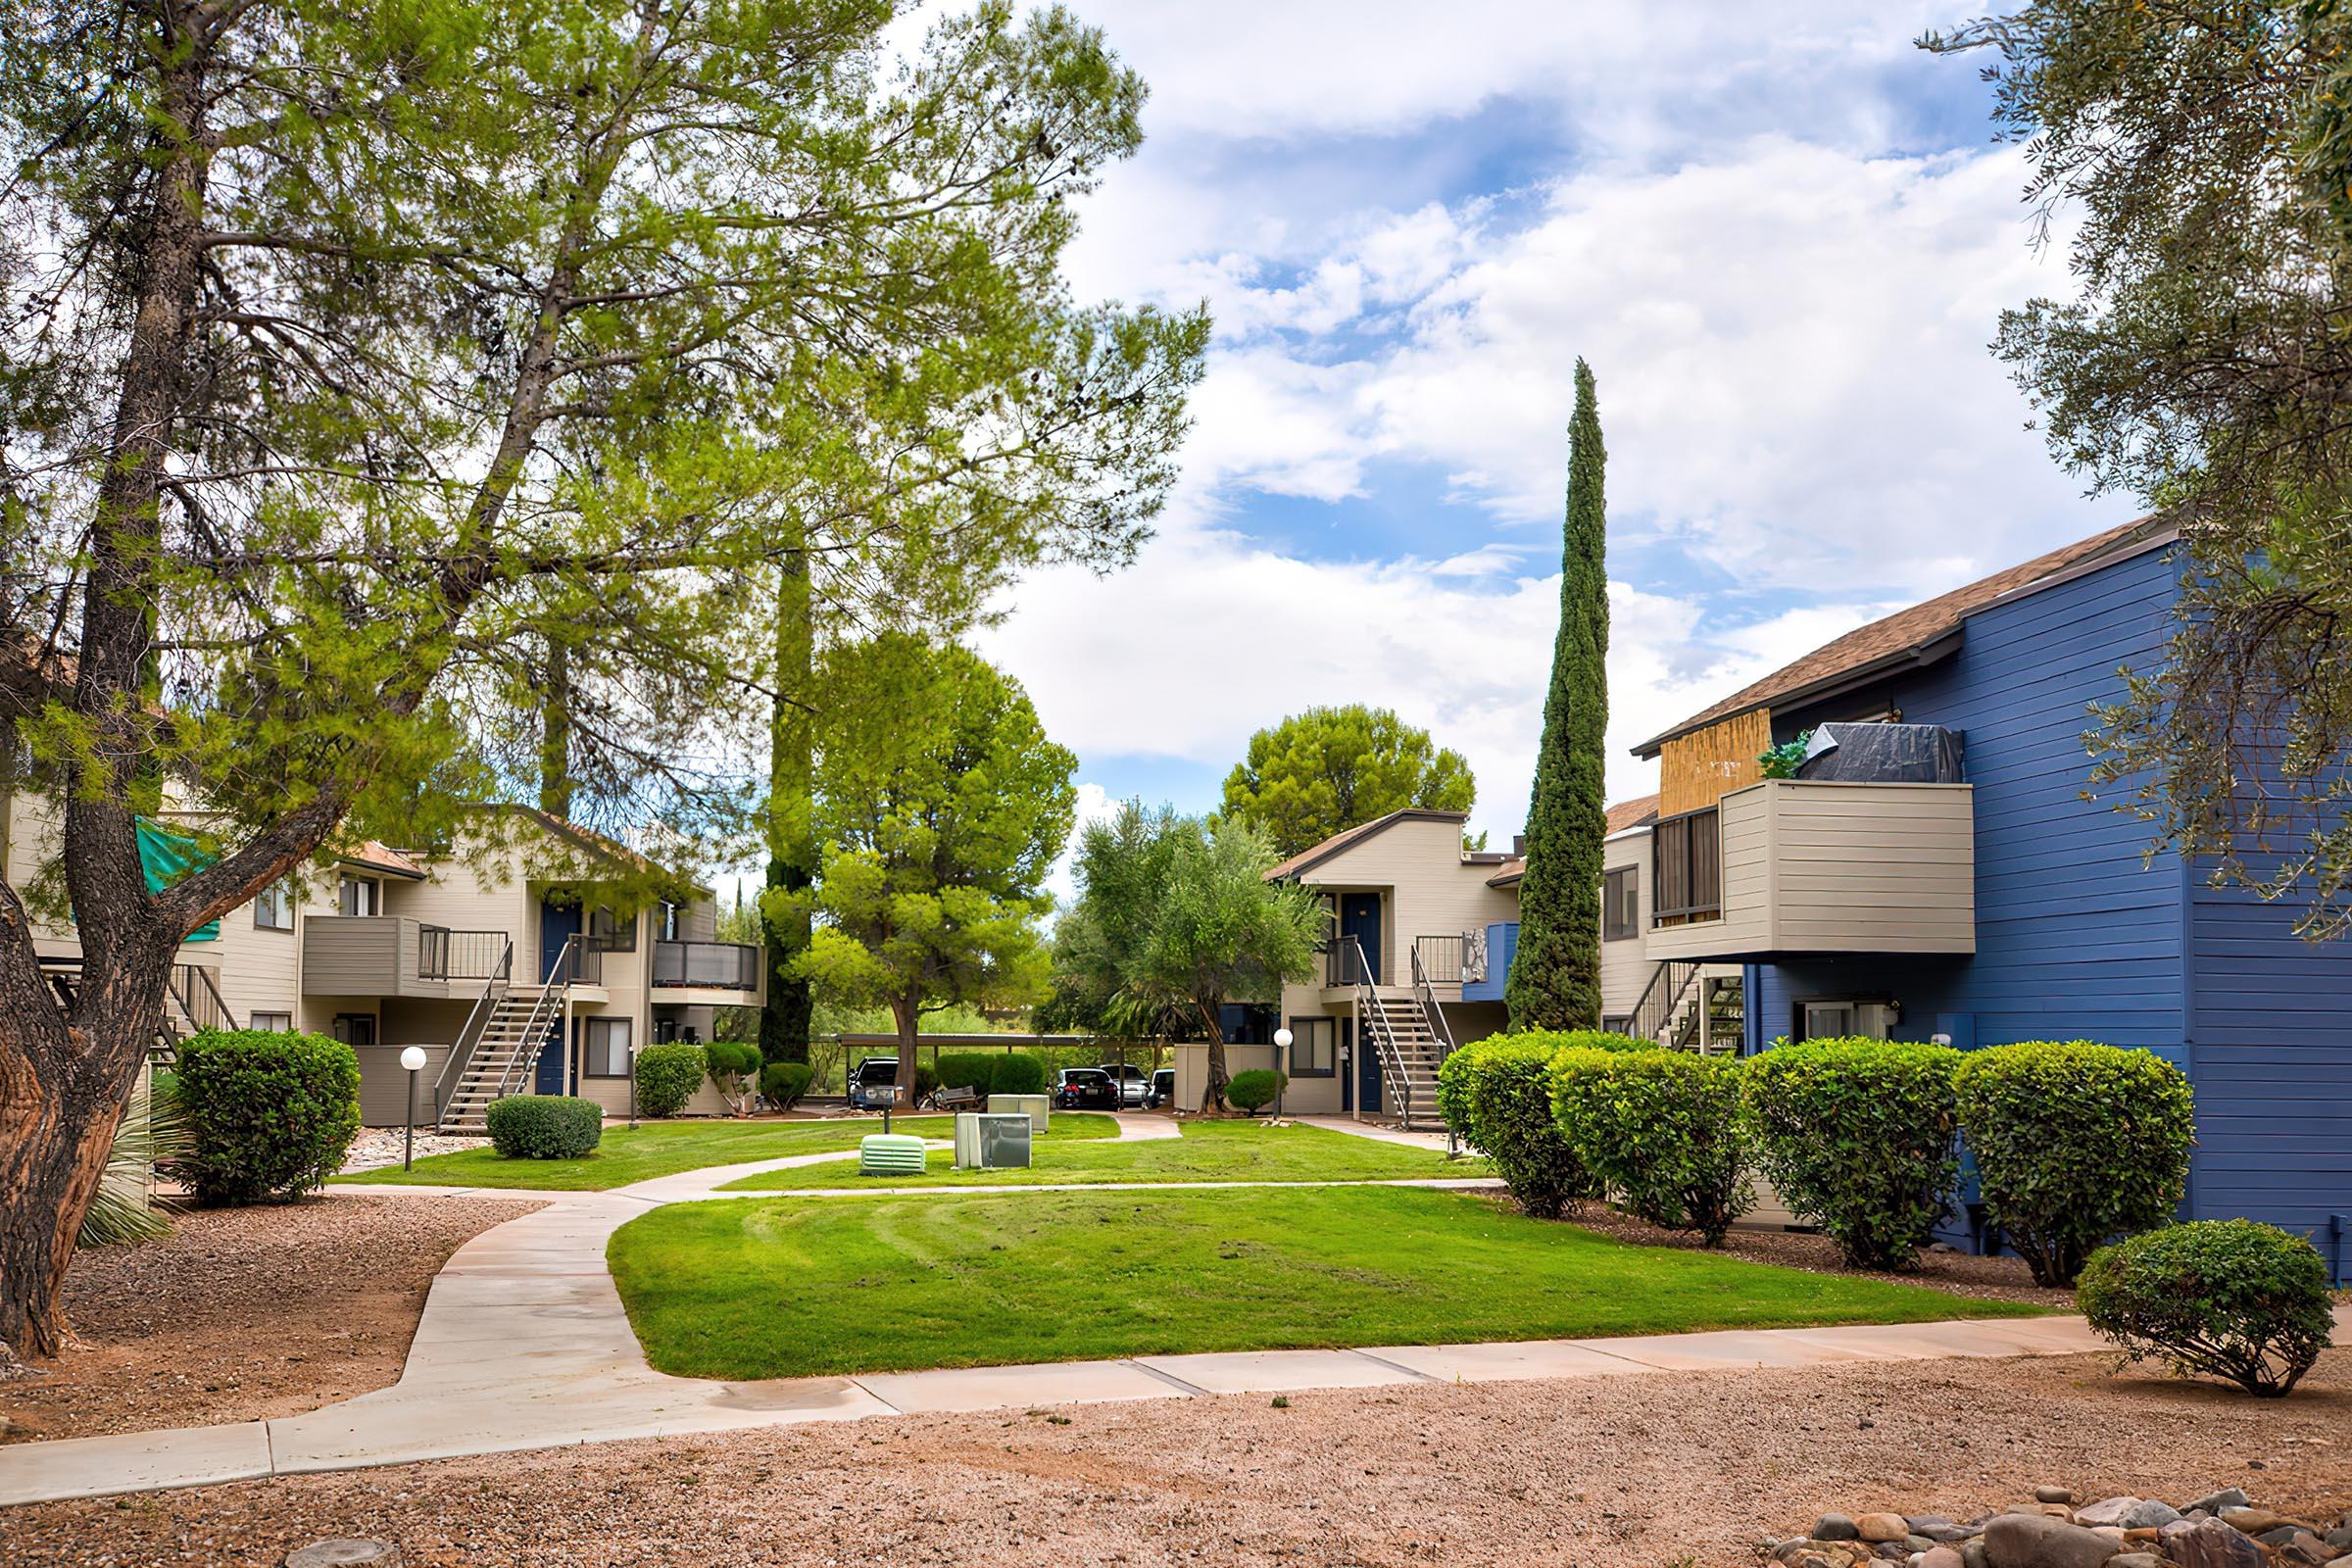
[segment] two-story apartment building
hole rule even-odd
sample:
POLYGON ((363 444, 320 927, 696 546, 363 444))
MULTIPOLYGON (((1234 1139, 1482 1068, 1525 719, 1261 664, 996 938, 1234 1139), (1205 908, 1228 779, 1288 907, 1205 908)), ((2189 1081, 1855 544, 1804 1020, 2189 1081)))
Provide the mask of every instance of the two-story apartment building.
POLYGON ((2119 666, 2160 663, 2180 594, 2172 532, 2146 519, 2096 535, 1884 618, 1826 645, 1643 742, 1636 754, 1659 761, 1658 816, 1610 859, 1637 883, 1641 956, 1687 995, 1712 977, 1739 977, 1741 1049, 1752 1054, 1783 1038, 1862 1033, 1973 1047, 2032 1039, 2087 1039, 2154 1050, 2186 1070, 2194 1087, 2199 1136, 2185 1207, 2196 1217, 2251 1216, 2310 1234, 2342 1277, 2352 1264, 2352 947, 2298 938, 2292 907, 2212 883, 2208 866, 2148 855, 2149 827, 2106 800, 2087 798, 2089 705, 2121 696, 2119 666), (1812 754, 1793 778, 1763 778, 1760 754, 1803 738, 1812 754))
MULTIPOLYGON (((315 1031, 352 1044, 361 1063, 363 1115, 370 1126, 405 1122, 411 1083, 398 1061, 404 1047, 422 1047, 427 1058, 416 1085, 418 1120, 475 1130, 486 1102, 504 1093, 575 1093, 625 1113, 635 1048, 662 1039, 710 1039, 717 1007, 758 1005, 763 993, 759 949, 715 941, 716 912, 708 891, 676 878, 656 897, 626 903, 612 890, 663 885, 658 871, 626 847, 544 811, 514 808, 495 848, 432 856, 364 842, 262 895, 182 943, 166 1007, 169 1034, 215 1026, 315 1031)), ((51 806, 26 791, 0 799, 0 861, 12 886, 30 887, 56 858, 60 836, 51 806)), ((74 985, 81 956, 70 920, 51 918, 36 926, 35 943, 58 987, 74 985)), ((718 1112, 724 1104, 707 1083, 689 1109, 718 1112)), ((170 838, 170 813, 141 832, 170 838)))

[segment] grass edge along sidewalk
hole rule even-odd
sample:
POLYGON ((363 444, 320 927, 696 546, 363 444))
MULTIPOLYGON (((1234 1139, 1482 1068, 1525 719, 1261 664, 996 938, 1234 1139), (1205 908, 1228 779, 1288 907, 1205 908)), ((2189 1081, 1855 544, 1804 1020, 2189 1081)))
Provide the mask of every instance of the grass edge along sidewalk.
POLYGON ((1532 1220, 1488 1200, 1437 1190, 1361 1187, 1168 1190, 1158 1193, 971 1195, 950 1202, 914 1193, 850 1202, 780 1198, 665 1205, 613 1234, 607 1256, 632 1323, 653 1366, 675 1375, 737 1380, 1238 1350, 1636 1335, 1689 1331, 2039 1315, 2041 1308, 1876 1280, 1781 1268, 1712 1253, 1625 1244, 1565 1223, 1532 1220))

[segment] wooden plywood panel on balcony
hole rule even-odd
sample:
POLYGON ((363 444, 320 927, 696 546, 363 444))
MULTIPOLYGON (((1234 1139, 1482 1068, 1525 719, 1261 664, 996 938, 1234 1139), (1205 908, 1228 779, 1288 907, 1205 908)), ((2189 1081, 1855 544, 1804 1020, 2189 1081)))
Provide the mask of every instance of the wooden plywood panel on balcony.
POLYGON ((1758 756, 1772 745, 1770 711, 1757 710, 1730 717, 1663 744, 1660 753, 1660 816, 1671 816, 1714 805, 1723 795, 1758 781, 1762 777, 1758 756))

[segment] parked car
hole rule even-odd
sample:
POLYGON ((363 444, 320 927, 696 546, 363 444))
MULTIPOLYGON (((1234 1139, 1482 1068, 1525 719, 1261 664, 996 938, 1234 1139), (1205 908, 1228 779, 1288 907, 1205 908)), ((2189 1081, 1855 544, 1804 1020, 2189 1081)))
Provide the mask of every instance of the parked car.
POLYGON ((1150 1075, 1141 1067, 1132 1063, 1103 1062, 1099 1064, 1100 1069, 1119 1084, 1121 1103, 1125 1106, 1141 1106, 1146 1103, 1150 1086, 1150 1075))
POLYGON ((897 1080, 898 1062, 896 1056, 867 1056, 850 1071, 847 1098, 852 1109, 879 1109, 896 1103, 889 1092, 897 1080))
POLYGON ((1053 1108, 1067 1110, 1090 1109, 1114 1110, 1120 1108, 1120 1092, 1110 1075, 1100 1068, 1064 1068, 1057 1073, 1053 1092, 1053 1108))
POLYGON ((1157 1109, 1172 1104, 1175 1095, 1175 1071, 1171 1068, 1159 1068, 1152 1074, 1145 1100, 1146 1108, 1157 1109))

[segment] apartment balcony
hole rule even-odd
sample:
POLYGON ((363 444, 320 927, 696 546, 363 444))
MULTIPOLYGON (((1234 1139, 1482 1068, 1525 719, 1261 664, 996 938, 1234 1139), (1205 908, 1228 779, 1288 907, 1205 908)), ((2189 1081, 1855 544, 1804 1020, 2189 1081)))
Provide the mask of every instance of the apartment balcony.
POLYGON ((503 931, 462 931, 398 916, 311 915, 303 921, 302 992, 311 997, 471 998, 479 995, 487 981, 511 978, 513 958, 510 935, 503 931))
POLYGON ((1771 779, 1725 795, 1715 807, 1661 819, 1652 830, 1652 917, 1643 952, 1651 959, 1746 960, 1786 955, 1878 953, 1967 955, 1975 952, 1973 787, 1964 783, 1858 782, 1800 779, 1771 779))
POLYGON ((692 1004, 750 1005, 759 1003, 763 992, 761 951, 758 945, 719 942, 657 941, 654 947, 652 980, 656 1004, 692 1004))

